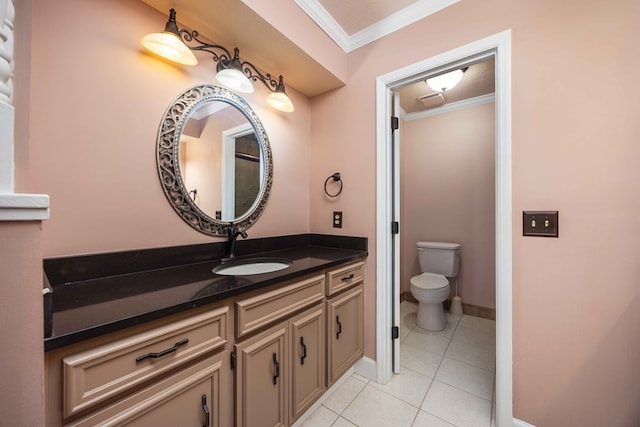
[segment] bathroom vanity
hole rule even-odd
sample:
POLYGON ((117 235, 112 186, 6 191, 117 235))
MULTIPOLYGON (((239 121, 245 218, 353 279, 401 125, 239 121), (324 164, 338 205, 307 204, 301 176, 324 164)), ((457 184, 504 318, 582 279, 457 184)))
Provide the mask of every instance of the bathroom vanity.
MULTIPOLYGON (((305 235, 294 237, 310 244, 266 252, 268 256, 292 260, 288 268, 274 272, 239 276, 214 274, 212 270, 220 263, 216 259, 59 283, 75 268, 94 276, 103 268, 101 263, 131 257, 132 253, 88 256, 84 259, 48 260, 53 291, 52 336, 45 338, 46 402, 47 426, 139 425, 222 426, 289 426, 363 355, 364 260, 366 256, 366 239, 343 238, 338 247, 325 247, 326 236, 305 235)), ((135 263, 143 265, 155 257, 141 250, 135 263)), ((200 244, 187 249, 191 258, 199 258, 200 244)))
POLYGON ((205 84, 186 89, 169 105, 158 129, 156 161, 160 183, 169 203, 181 219, 199 232, 211 236, 227 236, 228 242, 79 256, 44 260, 45 284, 45 393, 47 426, 244 426, 289 426, 363 355, 364 263, 367 253, 366 238, 309 234, 245 240, 251 227, 264 211, 272 184, 273 164, 268 137, 259 117, 243 98, 223 87, 205 84), (210 157, 191 152, 194 138, 216 149, 210 157), (196 164, 206 171, 223 170, 222 177, 201 177, 188 169, 196 164))

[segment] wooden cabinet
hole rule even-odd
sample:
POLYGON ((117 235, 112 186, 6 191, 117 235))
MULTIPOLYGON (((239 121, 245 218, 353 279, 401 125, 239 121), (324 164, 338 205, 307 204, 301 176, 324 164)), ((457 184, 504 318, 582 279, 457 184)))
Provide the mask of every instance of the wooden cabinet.
POLYGON ((233 423, 232 396, 233 386, 229 358, 228 339, 233 335, 229 330, 229 306, 224 305, 175 316, 46 353, 46 387, 47 427, 67 426, 122 425, 148 426, 167 425, 206 426, 205 408, 210 412, 209 425, 227 426, 233 423), (168 421, 181 420, 175 423, 168 421))
POLYGON ((223 427, 232 425, 231 396, 232 387, 229 363, 229 351, 225 351, 215 356, 210 357, 133 394, 113 404, 105 406, 85 417, 67 424, 74 427, 113 426, 125 425, 135 427, 160 426, 171 426, 200 427, 204 426, 223 427))
POLYGON ((332 385, 342 375, 363 355, 363 285, 358 286, 327 301, 327 328, 328 386, 332 385))
POLYGON ((236 345, 236 425, 249 427, 272 426, 287 426, 288 361, 287 346, 289 333, 286 324, 282 324, 243 342, 236 345))
POLYGON ((325 391, 325 357, 324 276, 316 276, 273 291, 264 293, 236 302, 238 317, 238 333, 242 333, 246 318, 252 318, 251 324, 269 325, 269 319, 277 318, 281 320, 277 325, 253 336, 242 340, 235 345, 236 357, 236 425, 248 427, 288 426, 307 409, 325 391), (298 304, 283 305, 273 294, 290 295, 309 295, 305 300, 317 304, 295 315, 295 308, 305 307, 298 304), (259 307, 264 316, 248 316, 248 307, 259 307), (286 311, 286 315, 275 315, 286 311))
POLYGON ((325 314, 323 303, 297 316, 289 321, 291 354, 290 411, 291 421, 302 415, 325 390, 325 373, 326 369, 325 360, 326 345, 325 334, 325 314))
POLYGON ((46 353, 46 427, 77 426, 215 426, 271 427, 291 425, 342 375, 363 355, 363 288, 364 262, 356 262, 343 267, 324 271, 217 302, 210 307, 203 307, 46 353))
POLYGON ((223 347, 227 340, 226 328, 228 308, 222 307, 143 332, 112 341, 75 353, 62 357, 64 398, 63 415, 67 417, 73 415, 157 377, 200 356, 223 347))
POLYGON ((364 327, 363 323, 364 307, 364 290, 363 286, 364 270, 364 263, 359 262, 327 273, 327 296, 326 305, 327 327, 327 386, 331 386, 342 375, 358 360, 363 356, 364 342, 364 327))

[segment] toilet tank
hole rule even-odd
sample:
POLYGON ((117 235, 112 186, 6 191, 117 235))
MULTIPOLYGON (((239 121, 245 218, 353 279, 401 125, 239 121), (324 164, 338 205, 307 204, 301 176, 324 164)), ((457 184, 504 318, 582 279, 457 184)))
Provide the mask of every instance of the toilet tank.
POLYGON ((417 242, 417 247, 420 266, 422 272, 441 274, 447 277, 457 277, 460 258, 459 254, 461 245, 457 243, 435 242, 417 242))

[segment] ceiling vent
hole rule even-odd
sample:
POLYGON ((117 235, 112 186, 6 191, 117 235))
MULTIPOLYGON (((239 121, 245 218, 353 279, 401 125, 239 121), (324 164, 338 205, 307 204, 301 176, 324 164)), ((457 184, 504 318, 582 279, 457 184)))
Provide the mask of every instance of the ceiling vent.
POLYGON ((426 95, 418 97, 418 100, 422 102, 425 108, 431 108, 443 105, 446 102, 442 93, 433 93, 435 94, 426 95))

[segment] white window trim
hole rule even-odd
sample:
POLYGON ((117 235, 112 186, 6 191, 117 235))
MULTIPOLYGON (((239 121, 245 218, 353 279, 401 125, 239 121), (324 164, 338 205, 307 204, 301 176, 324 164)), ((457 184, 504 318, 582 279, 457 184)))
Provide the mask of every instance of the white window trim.
POLYGON ((15 171, 14 148, 15 111, 12 103, 13 91, 14 39, 14 27, 15 9, 14 0, 0 0, 0 61, 5 63, 0 67, 0 221, 19 221, 44 220, 49 218, 49 196, 37 194, 20 194, 14 192, 14 177, 15 171))

